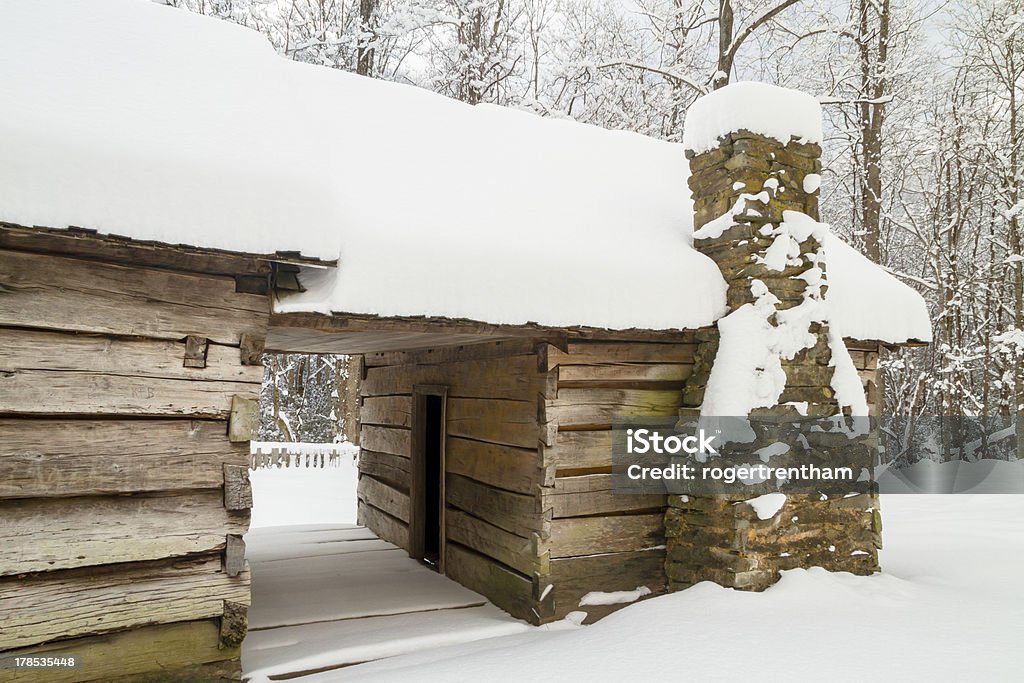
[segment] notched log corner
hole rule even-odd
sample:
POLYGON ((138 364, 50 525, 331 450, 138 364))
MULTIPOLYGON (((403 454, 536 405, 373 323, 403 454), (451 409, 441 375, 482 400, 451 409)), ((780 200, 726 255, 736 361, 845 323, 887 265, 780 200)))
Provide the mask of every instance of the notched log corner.
POLYGON ((240 647, 246 636, 248 628, 247 611, 247 606, 243 604, 225 600, 223 616, 221 617, 220 634, 220 648, 235 648, 240 647))
POLYGON ((209 340, 203 337, 189 335, 186 339, 185 352, 183 366, 191 368, 205 368, 207 363, 208 346, 209 340))
POLYGON ((238 576, 245 569, 245 543, 242 535, 235 534, 227 534, 224 556, 224 569, 226 574, 230 577, 238 576))
POLYGON ((253 333, 243 333, 240 338, 240 352, 242 365, 262 365, 262 358, 265 346, 265 338, 253 333))
POLYGON ((252 493, 249 475, 248 466, 224 464, 224 505, 227 510, 246 510, 252 508, 252 493))
POLYGON ((258 406, 257 399, 234 395, 232 397, 230 413, 228 423, 228 438, 230 442, 235 443, 251 441, 256 432, 258 421, 258 406))

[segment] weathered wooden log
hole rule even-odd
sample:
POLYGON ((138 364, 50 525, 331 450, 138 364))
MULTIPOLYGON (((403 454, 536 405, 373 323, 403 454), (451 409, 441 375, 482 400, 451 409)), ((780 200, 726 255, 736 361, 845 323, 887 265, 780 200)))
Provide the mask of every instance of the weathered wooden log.
POLYGON ((386 453, 380 453, 363 449, 359 455, 359 471, 401 490, 408 491, 411 485, 411 462, 409 458, 386 453))
POLYGON ((408 493, 396 489, 391 486, 368 475, 364 474, 359 477, 357 494, 360 499, 407 524, 410 519, 410 501, 408 493))
POLYGON ((0 613, 0 649, 24 647, 57 639, 104 633, 146 624, 169 623, 223 616, 223 600, 249 604, 249 576, 247 571, 232 579, 221 570, 221 558, 214 556, 206 559, 167 561, 70 570, 0 581, 0 603, 5 607, 0 613))
POLYGON ((218 489, 223 486, 223 464, 246 465, 249 449, 228 442, 222 421, 147 419, 133 420, 31 419, 0 419, 0 499, 18 498, 82 496, 176 490, 218 489))
POLYGON ((664 592, 667 587, 664 564, 666 555, 662 548, 635 552, 556 559, 551 560, 551 572, 547 579, 553 586, 554 604, 554 619, 562 618, 571 611, 592 611, 589 607, 579 605, 586 593, 628 591, 644 586, 654 594, 664 592))
POLYGON ((640 389, 644 388, 657 389, 679 389, 692 372, 692 363, 659 364, 647 363, 605 363, 588 365, 561 365, 558 369, 558 382, 559 390, 566 388, 599 388, 640 389))
POLYGON ((228 347, 212 346, 204 368, 183 367, 184 342, 113 338, 0 328, 0 409, 3 413, 33 415, 87 414, 151 416, 177 415, 195 417, 223 418, 229 413, 232 395, 256 396, 263 373, 241 366, 228 347))
POLYGON ((73 669, 49 668, 43 670, 21 669, 0 670, 0 683, 79 683, 83 681, 120 681, 123 677, 138 676, 140 680, 180 681, 186 683, 202 680, 218 680, 201 677, 204 672, 194 668, 202 665, 225 662, 232 670, 240 670, 240 648, 223 648, 219 646, 220 619, 206 619, 164 625, 138 626, 129 630, 103 635, 68 639, 6 651, 4 656, 42 656, 59 657, 72 655, 81 658, 81 665, 73 669))
POLYGON ((238 345, 242 333, 265 326, 268 313, 267 296, 236 293, 234 277, 190 274, 110 264, 50 255, 0 250, 0 325, 179 340, 200 331, 216 343, 238 345))
POLYGON ((537 493, 537 488, 543 483, 543 473, 536 447, 531 449, 494 444, 449 436, 446 446, 446 471, 453 474, 458 474, 488 485, 515 492, 532 495, 537 493))
POLYGON ((657 512, 648 514, 558 518, 552 520, 550 538, 545 545, 553 559, 596 554, 628 552, 650 549, 665 544, 663 513, 657 512))
POLYGON ((571 428, 581 429, 611 426, 614 417, 676 415, 682 401, 679 390, 652 390, 585 388, 559 389, 557 398, 545 401, 544 421, 555 421, 560 429, 571 428))
POLYGON ((680 333, 679 343, 609 342, 577 342, 568 344, 566 352, 552 345, 545 345, 543 350, 545 362, 544 370, 550 370, 561 365, 587 365, 617 363, 679 363, 683 364, 692 362, 695 349, 692 330, 680 333))
POLYGON ((483 398, 531 399, 539 393, 544 393, 548 385, 548 376, 538 372, 535 356, 512 356, 512 357, 415 366, 398 366, 368 367, 361 388, 363 397, 386 395, 411 394, 415 384, 434 384, 447 386, 449 398, 483 398))
POLYGON ((537 602, 534 596, 534 584, 532 580, 482 555, 455 543, 448 543, 446 547, 445 565, 447 576, 471 589, 486 595, 491 602, 516 617, 538 623, 538 618, 535 613, 537 602))
POLYGON ((446 477, 446 496, 448 504, 471 514, 509 532, 525 538, 530 538, 534 532, 547 533, 548 523, 540 511, 540 501, 537 497, 519 494, 494 488, 459 475, 449 473, 446 477))
POLYGON ((407 351, 376 352, 365 354, 364 361, 366 368, 391 365, 407 366, 412 365, 425 365, 475 360, 485 360, 495 358, 506 358, 519 355, 531 356, 537 353, 537 342, 532 339, 508 339, 466 345, 450 346, 407 351))
POLYGON ((535 396, 531 396, 529 400, 477 399, 449 398, 447 402, 446 419, 447 434, 451 437, 462 437, 492 443, 531 449, 535 449, 541 437, 535 396))
POLYGON ((411 395, 368 397, 363 400, 360 415, 360 421, 362 425, 374 425, 407 428, 412 427, 412 399, 411 395))
POLYGON ((541 446, 541 454, 544 467, 553 467, 557 470, 576 470, 607 469, 612 467, 612 449, 613 433, 610 429, 596 430, 558 431, 551 445, 541 446))
POLYGON ((362 449, 405 457, 411 457, 411 434, 410 429, 385 427, 364 424, 361 428, 360 436, 362 449))
POLYGON ((0 527, 0 576, 118 563, 154 560, 219 550, 225 547, 225 533, 244 534, 248 526, 248 518, 229 514, 221 503, 219 492, 211 490, 177 495, 145 495, 125 497, 103 497, 24 499, 0 503, 0 517, 5 521, 0 527))
POLYGON ((556 478, 553 489, 543 489, 543 510, 550 510, 553 518, 572 517, 620 512, 629 512, 650 511, 665 508, 665 495, 634 495, 614 493, 611 474, 593 474, 589 475, 556 478))
POLYGON ((358 503, 358 521, 375 533, 382 539, 406 550, 410 550, 408 524, 390 515, 360 499, 358 503))
POLYGON ((535 539, 518 536, 486 522, 461 510, 448 510, 445 516, 446 535, 449 542, 453 541, 460 544, 528 576, 539 569, 538 550, 535 539))

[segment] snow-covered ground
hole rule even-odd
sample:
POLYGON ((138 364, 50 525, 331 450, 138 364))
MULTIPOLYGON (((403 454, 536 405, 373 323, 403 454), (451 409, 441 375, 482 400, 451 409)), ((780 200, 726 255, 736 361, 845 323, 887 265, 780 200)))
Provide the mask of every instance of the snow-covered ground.
POLYGON ((355 461, 351 458, 343 458, 334 466, 319 468, 293 467, 275 467, 250 470, 254 501, 250 529, 275 526, 334 523, 355 524, 357 506, 356 491, 358 472, 355 461))
POLYGON ((815 569, 786 572, 779 584, 760 594, 737 592, 706 583, 686 591, 637 603, 591 626, 579 627, 567 623, 451 646, 439 646, 370 663, 301 677, 304 683, 344 681, 513 681, 528 675, 547 681, 735 680, 749 677, 794 681, 988 681, 1019 680, 1024 658, 1019 644, 1024 636, 1024 594, 1019 571, 1024 558, 1024 495, 892 495, 883 498, 886 547, 882 555, 883 573, 866 578, 815 569))

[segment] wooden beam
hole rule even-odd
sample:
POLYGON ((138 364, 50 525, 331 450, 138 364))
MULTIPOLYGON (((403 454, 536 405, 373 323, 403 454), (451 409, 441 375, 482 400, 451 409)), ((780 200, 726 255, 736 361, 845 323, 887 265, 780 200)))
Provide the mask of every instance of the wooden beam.
POLYGON ((692 364, 697 347, 695 332, 687 330, 676 335, 679 339, 666 339, 661 342, 570 342, 566 350, 551 346, 545 350, 546 369, 550 370, 562 365, 588 365, 632 363, 692 364))
POLYGON ((541 513, 538 497, 519 494, 494 488, 459 475, 448 473, 446 479, 447 503, 451 506, 458 508, 509 532, 528 539, 536 532, 546 534, 550 523, 541 513))
POLYGON ((6 249, 85 258, 125 264, 211 274, 238 275, 265 275, 270 273, 272 261, 315 266, 333 266, 336 262, 294 254, 262 254, 246 253, 145 240, 138 240, 120 236, 99 234, 95 231, 78 228, 59 228, 18 225, 0 221, 0 249, 6 249))
POLYGON ((101 570, 94 568, 70 570, 25 577, 13 577, 0 582, 0 603, 5 607, 0 612, 0 649, 20 648, 54 640, 106 633, 143 625, 189 621, 222 616, 224 599, 248 605, 250 599, 248 570, 233 578, 222 571, 220 557, 115 565, 101 570))
POLYGON ((593 474, 589 475, 556 478, 553 489, 543 489, 543 510, 550 510, 553 518, 572 517, 627 512, 652 511, 664 508, 666 504, 664 495, 619 494, 613 490, 612 474, 593 474))
POLYGON ((268 274, 271 267, 269 262, 259 258, 215 250, 203 250, 173 245, 135 241, 125 238, 103 235, 79 229, 58 229, 20 226, 0 221, 0 249, 6 249, 89 259, 123 264, 201 273, 230 275, 241 274, 268 274))
POLYGON ((535 401, 492 399, 448 398, 447 435, 454 437, 461 437, 490 443, 535 450, 541 438, 535 401))
POLYGON ((360 435, 361 447, 366 450, 395 455, 407 458, 411 457, 411 433, 409 429, 386 427, 364 424, 361 428, 360 435))
POLYGON ((659 512, 651 514, 582 517, 552 519, 550 538, 543 547, 548 549, 553 559, 558 558, 644 550, 665 544, 664 515, 659 512))
POLYGON ((406 428, 410 428, 412 424, 412 397, 408 395, 394 395, 390 396, 364 397, 360 413, 360 424, 365 425, 374 425, 406 428))
POLYGON ((550 445, 543 445, 540 450, 544 467, 553 467, 557 470, 582 470, 612 467, 612 448, 613 442, 611 429, 599 430, 558 431, 550 445))
POLYGON ((460 510, 449 510, 446 516, 445 532, 449 540, 461 544, 520 572, 528 576, 538 569, 539 561, 537 544, 535 538, 525 538, 508 532, 460 510))
POLYGON ((237 348, 216 344, 208 344, 207 338, 191 335, 182 339, 165 340, 97 335, 0 327, 0 368, 6 371, 39 370, 48 372, 91 373, 106 375, 127 375, 157 379, 185 380, 189 382, 229 382, 250 384, 248 391, 256 394, 263 378, 263 369, 240 365, 237 348), (191 367, 183 364, 182 359, 189 357, 206 361, 203 367, 191 367))
POLYGON ((615 417, 638 416, 676 416, 682 403, 682 392, 678 390, 644 389, 568 388, 559 390, 556 398, 547 400, 545 404, 544 421, 553 421, 562 429, 590 429, 610 427, 615 417))
POLYGON ((173 678, 178 672, 195 666, 228 660, 238 661, 241 653, 240 648, 222 648, 219 644, 220 619, 205 619, 203 620, 151 626, 138 626, 129 630, 103 635, 67 639, 4 652, 4 656, 47 656, 51 657, 76 656, 81 658, 82 664, 74 669, 57 668, 8 670, 0 671, 0 679, 6 683, 77 683, 84 680, 95 681, 112 681, 121 677, 151 675, 166 680, 208 680, 188 675, 189 671, 183 671, 179 678, 173 678))
POLYGON ((555 611, 552 619, 560 619, 570 612, 580 610, 590 612, 591 608, 579 604, 584 595, 591 592, 608 592, 633 590, 641 586, 648 588, 655 594, 665 592, 667 584, 664 567, 665 554, 664 549, 622 553, 615 553, 551 560, 551 573, 547 580, 553 584, 555 611))
POLYGON ((219 489, 223 486, 223 464, 248 465, 249 448, 229 443, 226 436, 224 422, 205 420, 134 419, 130 420, 36 419, 0 419, 0 499, 87 496, 178 490, 219 489))
POLYGON ((238 345, 242 333, 265 328, 269 298, 259 295, 236 293, 234 277, 181 273, 24 252, 0 250, 0 325, 127 336, 141 336, 160 339, 181 340, 190 335, 201 334, 220 344, 238 345))
POLYGON ((188 367, 183 364, 187 344, 182 340, 175 341, 108 337, 0 327, 0 413, 30 415, 70 415, 97 414, 106 415, 226 417, 233 394, 257 395, 263 372, 239 365, 235 349, 218 345, 209 346, 204 368, 188 367))
POLYGON ((357 489, 358 498, 368 504, 407 524, 410 520, 410 498, 407 492, 401 491, 368 475, 363 474, 359 478, 357 489))
POLYGON ((382 539, 408 551, 410 549, 408 525, 404 522, 382 511, 363 500, 358 500, 358 517, 359 523, 365 526, 375 533, 382 539))
POLYGON ((368 367, 392 365, 426 365, 459 361, 492 359, 520 355, 534 355, 540 343, 545 343, 529 338, 504 340, 486 341, 473 344, 453 345, 409 351, 377 352, 366 354, 363 363, 368 367))
POLYGON ((177 495, 26 499, 0 502, 0 517, 5 521, 0 527, 0 576, 6 576, 127 562, 147 561, 222 550, 225 546, 225 534, 245 534, 249 518, 231 515, 224 509, 218 491, 211 490, 177 495))
POLYGON ((447 445, 447 472, 464 476, 485 484, 511 491, 531 495, 537 494, 543 478, 537 447, 529 449, 489 443, 450 436, 447 445))
POLYGON ((336 312, 331 315, 315 313, 277 313, 270 316, 267 347, 276 351, 293 351, 343 353, 366 353, 415 350, 523 338, 539 341, 567 339, 675 341, 689 339, 689 332, 681 329, 655 330, 628 329, 616 330, 578 326, 563 328, 533 324, 515 325, 501 325, 472 320, 419 316, 382 317, 358 313, 336 312))
POLYGON ((359 471, 401 490, 408 491, 411 485, 411 458, 387 453, 376 452, 361 448, 358 459, 359 471))
POLYGON ((539 618, 535 613, 537 602, 534 597, 534 586, 532 580, 497 562, 456 543, 449 543, 446 549, 446 567, 448 576, 465 586, 483 595, 496 605, 516 617, 538 624, 539 618))
POLYGON ((503 358, 459 361, 427 365, 368 367, 360 389, 363 397, 391 395, 411 395, 415 385, 444 385, 448 387, 450 398, 495 398, 534 401, 538 394, 554 393, 555 375, 538 372, 535 357, 523 355, 503 358))

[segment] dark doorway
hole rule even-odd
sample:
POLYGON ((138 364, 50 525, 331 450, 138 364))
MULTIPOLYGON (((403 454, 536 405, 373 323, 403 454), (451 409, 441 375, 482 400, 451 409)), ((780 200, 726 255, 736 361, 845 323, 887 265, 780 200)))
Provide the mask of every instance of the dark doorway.
POLYGON ((442 397, 428 394, 425 398, 425 414, 424 465, 425 475, 424 490, 425 500, 423 561, 433 566, 437 566, 440 558, 441 510, 441 441, 443 430, 441 419, 443 413, 442 406, 442 397))
POLYGON ((445 419, 446 387, 417 386, 415 392, 414 413, 413 476, 411 495, 412 518, 410 524, 412 556, 443 574, 444 544, 444 523, 445 419))

